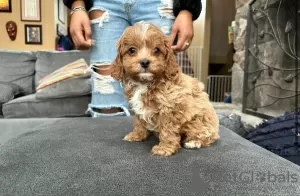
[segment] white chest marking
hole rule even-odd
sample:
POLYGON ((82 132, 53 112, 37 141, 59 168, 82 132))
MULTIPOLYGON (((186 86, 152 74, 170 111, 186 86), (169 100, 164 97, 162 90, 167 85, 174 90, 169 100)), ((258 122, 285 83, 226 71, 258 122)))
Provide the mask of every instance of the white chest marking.
POLYGON ((129 101, 130 104, 135 113, 135 114, 139 115, 143 115, 145 112, 144 103, 143 105, 142 98, 142 94, 146 92, 148 89, 146 85, 141 85, 137 86, 134 92, 132 97, 129 101))
POLYGON ((145 127, 149 130, 153 130, 154 124, 153 126, 152 118, 154 114, 154 112, 152 109, 148 108, 145 107, 143 102, 142 99, 142 94, 146 93, 148 89, 149 88, 145 85, 138 85, 135 90, 132 97, 129 101, 129 103, 131 106, 136 115, 140 116, 140 118, 141 118, 147 122, 147 127, 145 127))

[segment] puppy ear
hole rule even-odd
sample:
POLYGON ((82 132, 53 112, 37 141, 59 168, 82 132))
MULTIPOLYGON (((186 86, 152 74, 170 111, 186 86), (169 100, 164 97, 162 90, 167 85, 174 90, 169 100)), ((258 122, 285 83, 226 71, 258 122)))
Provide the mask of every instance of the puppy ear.
POLYGON ((166 38, 164 42, 164 43, 166 50, 166 54, 165 58, 166 58, 165 77, 169 80, 172 80, 176 78, 179 74, 180 70, 180 68, 176 61, 176 57, 171 47, 169 40, 166 38))
POLYGON ((111 75, 114 79, 119 80, 121 81, 123 78, 123 67, 121 54, 120 47, 121 47, 120 45, 120 41, 117 41, 117 48, 118 48, 117 52, 117 56, 112 64, 113 70, 111 74, 111 75))

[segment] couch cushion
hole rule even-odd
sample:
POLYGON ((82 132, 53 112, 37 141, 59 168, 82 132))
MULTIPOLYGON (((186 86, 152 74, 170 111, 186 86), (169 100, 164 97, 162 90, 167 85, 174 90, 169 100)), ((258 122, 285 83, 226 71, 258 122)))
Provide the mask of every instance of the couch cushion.
POLYGON ((87 77, 79 77, 67 79, 50 85, 45 87, 41 89, 36 92, 36 99, 41 99, 41 100, 53 98, 73 97, 87 95, 91 94, 91 87, 90 78, 89 76, 87 77))
POLYGON ((17 85, 12 83, 0 82, 0 115, 2 115, 2 105, 7 102, 13 99, 20 91, 20 87, 17 85))
POLYGON ((51 125, 56 123, 54 122, 61 119, 62 118, 30 118, 32 119, 24 118, 19 118, 15 119, 4 119, 0 120, 0 146, 8 142, 12 139, 20 135, 25 134, 29 131, 33 130, 39 126, 53 126, 51 125))
POLYGON ((26 95, 30 94, 34 92, 34 83, 35 63, 36 59, 35 52, 26 51, 6 50, 0 50, 0 81, 3 82, 11 82, 20 86, 22 93, 26 95))
POLYGON ((175 195, 186 196, 195 195, 219 196, 238 195, 249 196, 264 195, 281 196, 285 195, 293 196, 300 195, 300 167, 246 140, 229 130, 221 126, 220 131, 221 139, 210 147, 196 150, 182 149, 176 154, 169 158, 153 156, 150 153, 152 147, 159 142, 152 136, 146 142, 127 142, 122 140, 125 135, 132 130, 132 118, 124 117, 114 117, 112 118, 73 118, 58 120, 51 125, 48 124, 29 129, 26 133, 21 134, 0 146, 0 192, 4 195, 18 195, 21 191, 23 195, 74 195, 106 196, 111 195, 147 195, 168 196, 175 195))
POLYGON ((35 88, 39 85, 39 81, 45 76, 66 65, 82 58, 89 64, 89 51, 38 51, 37 54, 36 68, 35 81, 35 88))
POLYGON ((53 117, 58 117, 81 116, 86 116, 85 112, 86 112, 89 103, 91 98, 90 95, 71 98, 70 97, 66 98, 55 99, 39 100, 35 98, 35 94, 22 97, 13 100, 3 105, 3 114, 5 118, 30 118, 53 117))
POLYGON ((20 90, 20 87, 17 85, 12 83, 0 82, 0 103, 5 103, 13 99, 15 95, 19 94, 20 90))

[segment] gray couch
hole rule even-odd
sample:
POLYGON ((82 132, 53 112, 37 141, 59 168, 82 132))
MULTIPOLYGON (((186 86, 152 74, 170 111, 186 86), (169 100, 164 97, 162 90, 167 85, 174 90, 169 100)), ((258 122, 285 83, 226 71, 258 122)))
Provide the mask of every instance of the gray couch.
POLYGON ((89 55, 88 51, 68 51, 64 52, 50 51, 16 51, 0 50, 0 116, 7 118, 37 118, 46 117, 50 118, 61 117, 73 117, 86 116, 87 106, 90 101, 89 77, 83 78, 68 79, 53 86, 49 87, 41 93, 37 94, 35 89, 39 84, 40 79, 50 73, 70 63, 79 59, 84 59, 88 64, 89 60, 89 55))
POLYGON ((242 196, 300 196, 300 167, 244 139, 221 125, 220 130, 221 139, 211 147, 196 150, 182 149, 173 156, 168 158, 153 156, 150 153, 152 146, 158 143, 156 137, 151 136, 148 141, 137 143, 131 143, 121 140, 132 128, 132 117, 98 118, 74 118, 46 119, 42 118, 29 121, 25 119, 12 119, 0 121, 0 127, 6 129, 0 132, 0 195, 11 196, 59 195, 66 196, 109 196, 139 196, 143 195, 172 196, 176 195, 183 196, 231 196, 235 195, 242 196))
MULTIPOLYGON (((36 52, 14 52, 0 51, 0 58, 0 95, 2 95, 4 118, 0 119, 0 196, 30 196, 41 195, 104 196, 109 195, 116 196, 123 195, 138 196, 142 195, 219 196, 237 195, 246 196, 293 196, 300 195, 300 167, 250 142, 221 125, 220 130, 221 139, 210 147, 196 150, 180 149, 179 153, 169 158, 150 156, 151 147, 158 143, 157 138, 152 135, 147 142, 131 143, 121 140, 132 128, 132 117, 118 117, 92 118, 84 116, 90 97, 86 90, 86 95, 71 94, 56 98, 39 99, 34 89, 39 78, 70 62, 82 57, 88 61, 88 54, 84 52, 71 52, 59 53, 46 51, 36 52), (4 96, 4 91, 11 95, 4 96)), ((68 85, 58 88, 65 89, 68 85)))

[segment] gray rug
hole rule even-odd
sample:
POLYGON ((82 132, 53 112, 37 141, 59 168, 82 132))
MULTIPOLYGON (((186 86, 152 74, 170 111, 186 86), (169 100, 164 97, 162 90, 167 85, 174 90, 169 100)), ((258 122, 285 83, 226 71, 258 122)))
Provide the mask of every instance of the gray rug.
POLYGON ((132 119, 124 117, 106 118, 100 119, 84 118, 66 119, 58 120, 51 124, 43 124, 11 139, 0 146, 0 195, 11 196, 27 195, 32 196, 36 195, 75 196, 92 195, 103 196, 110 195, 114 196, 123 195, 156 195, 160 196, 177 195, 183 196, 188 195, 222 196, 233 195, 256 195, 288 196, 300 195, 300 167, 246 140, 224 127, 220 129, 221 140, 211 147, 195 150, 181 149, 179 153, 169 158, 151 156, 150 152, 153 145, 157 144, 157 139, 153 136, 147 141, 140 143, 130 143, 122 140, 125 134, 132 129, 132 119))

